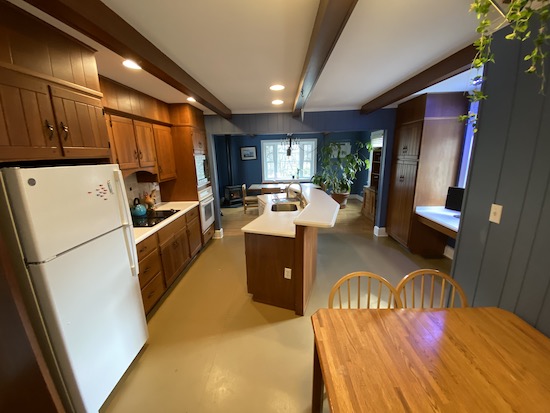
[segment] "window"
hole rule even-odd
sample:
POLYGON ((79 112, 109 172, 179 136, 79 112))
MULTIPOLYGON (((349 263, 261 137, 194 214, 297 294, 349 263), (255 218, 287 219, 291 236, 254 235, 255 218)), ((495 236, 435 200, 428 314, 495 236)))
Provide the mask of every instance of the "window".
POLYGON ((293 142, 290 151, 290 156, 288 156, 289 145, 288 141, 272 140, 261 140, 262 154, 262 177, 263 181, 298 180, 309 181, 316 171, 316 155, 317 139, 301 139, 297 142, 293 142))

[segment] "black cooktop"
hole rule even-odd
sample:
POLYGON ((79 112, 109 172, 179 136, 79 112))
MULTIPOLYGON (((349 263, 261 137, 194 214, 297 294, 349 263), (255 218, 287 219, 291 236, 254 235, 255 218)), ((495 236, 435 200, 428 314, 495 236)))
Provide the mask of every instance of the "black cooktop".
POLYGON ((153 210, 148 210, 146 216, 138 217, 132 215, 133 227, 151 227, 159 223, 179 211, 180 210, 176 210, 173 209, 169 210, 159 210, 161 211, 153 210))

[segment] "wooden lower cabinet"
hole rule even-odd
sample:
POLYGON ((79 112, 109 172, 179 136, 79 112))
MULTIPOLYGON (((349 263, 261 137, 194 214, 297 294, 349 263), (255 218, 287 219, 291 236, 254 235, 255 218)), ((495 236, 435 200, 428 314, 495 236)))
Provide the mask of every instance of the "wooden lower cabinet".
POLYGON ((212 224, 202 235, 202 239, 203 245, 205 245, 212 239, 215 232, 214 224, 212 224))
POLYGON ((191 260, 202 248, 202 234, 200 224, 198 207, 196 207, 136 245, 139 263, 139 277, 145 313, 149 313, 154 306, 189 264, 191 260))
POLYGON ((388 234, 405 246, 408 245, 415 192, 415 188, 417 169, 417 161, 407 161, 397 161, 394 165, 394 169, 392 175, 392 180, 390 183, 390 192, 392 196, 389 201, 387 227, 388 234))
POLYGON ((158 245, 157 234, 154 234, 138 244, 137 247, 139 263, 139 278, 145 314, 147 314, 164 294, 166 287, 163 276, 163 272, 158 245))
POLYGON ((369 187, 364 189, 363 197, 363 201, 362 214, 370 220, 374 221, 375 218, 376 208, 377 191, 373 188, 369 187))
POLYGON ((199 211, 198 206, 185 214, 187 224, 189 244, 189 249, 191 257, 193 257, 199 252, 203 245, 202 240, 202 235, 199 216, 199 211))
POLYGON ((162 261, 164 272, 164 276, 167 287, 169 287, 183 270, 191 258, 189 252, 189 243, 187 233, 187 227, 185 217, 180 217, 165 227, 158 231, 159 242, 162 261))

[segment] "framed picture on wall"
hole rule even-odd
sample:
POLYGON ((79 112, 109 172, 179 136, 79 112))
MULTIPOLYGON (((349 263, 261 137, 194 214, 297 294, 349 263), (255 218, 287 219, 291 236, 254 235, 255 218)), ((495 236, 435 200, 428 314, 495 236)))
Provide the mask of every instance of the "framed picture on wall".
POLYGON ((256 147, 254 146, 251 146, 247 147, 242 147, 240 148, 241 152, 241 160, 253 160, 257 159, 256 151, 256 147))

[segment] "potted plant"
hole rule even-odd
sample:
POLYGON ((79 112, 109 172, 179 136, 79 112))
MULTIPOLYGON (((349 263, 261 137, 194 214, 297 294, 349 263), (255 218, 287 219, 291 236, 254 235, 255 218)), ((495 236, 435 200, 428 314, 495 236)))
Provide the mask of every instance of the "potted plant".
POLYGON ((340 204, 340 208, 345 208, 350 194, 352 184, 356 178, 358 172, 365 168, 370 168, 370 161, 363 154, 361 150, 365 148, 370 152, 372 148, 371 144, 358 141, 353 143, 350 151, 345 150, 344 143, 336 142, 332 142, 328 143, 321 148, 319 155, 321 171, 312 177, 312 182, 327 191, 331 191, 331 196, 340 204))

